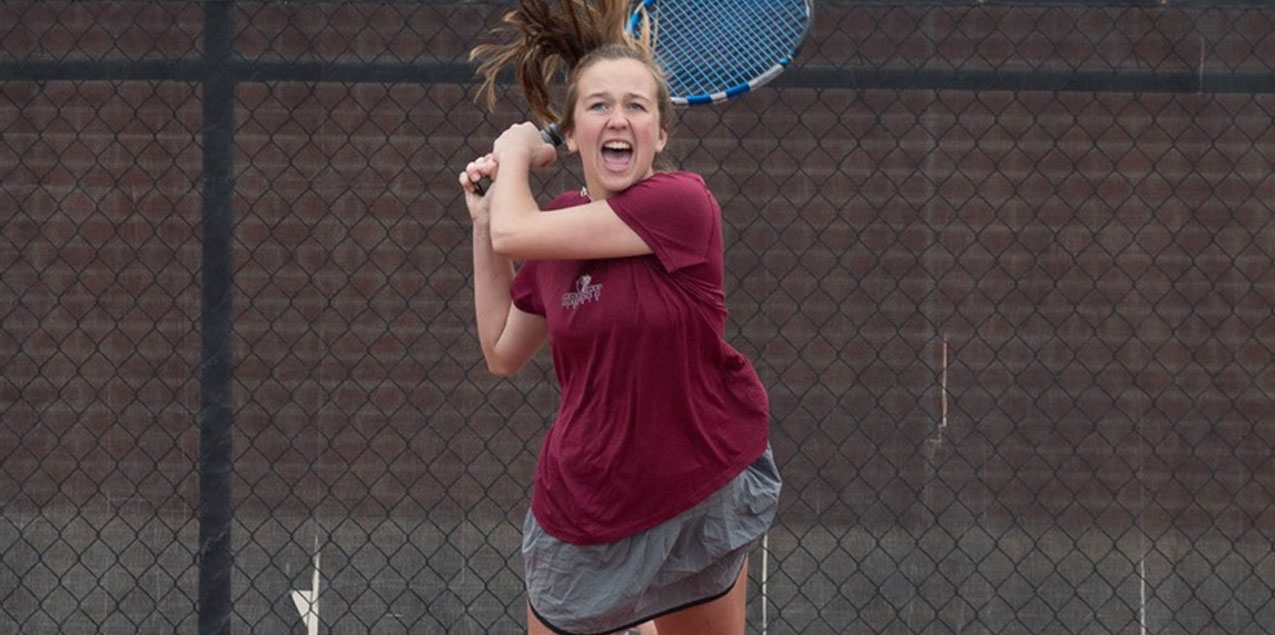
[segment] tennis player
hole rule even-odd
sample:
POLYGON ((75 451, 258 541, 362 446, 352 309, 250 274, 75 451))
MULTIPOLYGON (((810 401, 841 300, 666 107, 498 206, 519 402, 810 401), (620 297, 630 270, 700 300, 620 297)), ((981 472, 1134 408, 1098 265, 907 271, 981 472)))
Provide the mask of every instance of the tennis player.
POLYGON ((458 178, 472 222, 476 317, 480 344, 490 371, 503 376, 516 372, 548 341, 561 391, 561 406, 541 448, 522 544, 530 633, 616 633, 652 621, 661 635, 744 634, 748 557, 774 519, 781 483, 768 442, 768 398, 750 362, 726 342, 721 209, 699 174, 655 169, 669 139, 673 107, 647 42, 626 36, 627 0, 565 0, 555 9, 542 0, 522 0, 494 33, 507 41, 475 47, 490 105, 497 74, 511 65, 528 104, 545 121, 557 121, 569 152, 579 158, 584 181, 541 208, 531 185, 531 170, 555 164, 557 153, 531 122, 514 125, 497 137, 490 153, 469 162, 458 178), (567 79, 561 114, 554 109, 550 81, 561 71, 567 79), (486 178, 492 182, 482 195, 476 185, 486 178))

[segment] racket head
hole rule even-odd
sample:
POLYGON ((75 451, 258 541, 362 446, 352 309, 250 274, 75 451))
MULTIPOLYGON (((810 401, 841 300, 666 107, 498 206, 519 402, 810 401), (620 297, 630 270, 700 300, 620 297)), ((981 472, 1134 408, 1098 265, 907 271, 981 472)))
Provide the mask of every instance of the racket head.
POLYGON ((812 10, 811 0, 642 0, 631 15, 627 29, 631 36, 639 34, 644 22, 650 26, 653 54, 666 75, 665 79, 674 105, 698 105, 719 102, 744 94, 776 78, 795 58, 810 29, 812 10))

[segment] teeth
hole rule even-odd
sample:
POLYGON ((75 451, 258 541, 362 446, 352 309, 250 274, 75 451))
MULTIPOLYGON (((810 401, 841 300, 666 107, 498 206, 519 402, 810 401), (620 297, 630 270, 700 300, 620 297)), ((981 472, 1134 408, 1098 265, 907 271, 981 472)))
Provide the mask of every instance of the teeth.
POLYGON ((631 145, 625 142, 613 141, 614 142, 609 142, 604 145, 605 149, 616 150, 631 150, 631 145))

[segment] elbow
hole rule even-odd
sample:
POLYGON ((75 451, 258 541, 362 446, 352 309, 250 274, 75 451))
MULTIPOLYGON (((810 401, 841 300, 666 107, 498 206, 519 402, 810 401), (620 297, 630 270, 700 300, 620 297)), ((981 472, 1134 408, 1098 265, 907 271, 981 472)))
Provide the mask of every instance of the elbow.
POLYGON ((492 249, 496 254, 507 257, 514 257, 516 250, 516 235, 508 231, 498 231, 493 227, 491 230, 491 243, 492 249))
POLYGON ((492 375, 499 377, 508 377, 513 375, 522 367, 522 362, 500 354, 494 351, 484 351, 484 359, 488 372, 492 375))
POLYGON ((490 238, 493 251, 499 255, 512 258, 523 258, 527 256, 528 247, 532 242, 537 211, 533 209, 525 209, 511 208, 500 214, 492 213, 489 226, 490 238))
POLYGON ((520 367, 498 360, 487 359, 487 366, 489 373, 498 377, 509 377, 515 374, 520 367))

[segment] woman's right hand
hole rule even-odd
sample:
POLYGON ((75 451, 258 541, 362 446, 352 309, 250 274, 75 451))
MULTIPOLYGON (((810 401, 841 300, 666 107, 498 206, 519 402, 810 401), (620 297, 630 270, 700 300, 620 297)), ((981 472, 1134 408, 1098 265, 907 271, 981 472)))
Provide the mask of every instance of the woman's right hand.
POLYGON ((500 135, 493 144, 493 155, 498 157, 507 152, 524 150, 528 152, 530 167, 546 167, 554 164, 557 159, 557 152, 555 146, 545 141, 544 137, 541 131, 535 124, 528 122, 513 125, 500 135))

